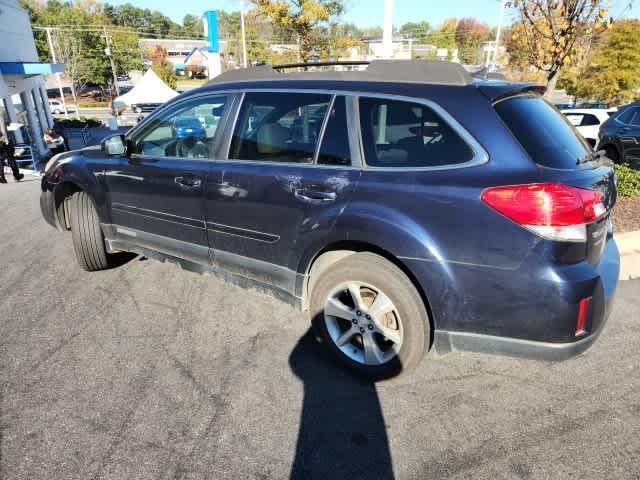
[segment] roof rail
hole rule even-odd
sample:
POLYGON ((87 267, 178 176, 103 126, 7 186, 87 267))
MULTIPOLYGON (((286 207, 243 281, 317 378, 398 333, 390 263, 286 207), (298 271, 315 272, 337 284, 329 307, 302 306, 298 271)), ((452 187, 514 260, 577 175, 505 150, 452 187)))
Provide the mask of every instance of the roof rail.
POLYGON ((428 84, 462 86, 472 85, 473 81, 471 74, 460 64, 445 61, 429 60, 373 60, 369 62, 364 61, 344 62, 321 62, 301 64, 292 64, 280 65, 273 67, 267 64, 249 68, 230 70, 209 81, 206 85, 236 82, 256 81, 299 80, 330 80, 428 84), (305 68, 338 65, 367 65, 366 69, 358 71, 323 71, 282 73, 281 70, 293 68, 305 68))
POLYGON ((333 61, 317 62, 297 63, 274 65, 272 68, 277 71, 294 68, 312 68, 316 67, 339 66, 355 66, 368 65, 372 62, 365 60, 355 60, 353 61, 333 61))

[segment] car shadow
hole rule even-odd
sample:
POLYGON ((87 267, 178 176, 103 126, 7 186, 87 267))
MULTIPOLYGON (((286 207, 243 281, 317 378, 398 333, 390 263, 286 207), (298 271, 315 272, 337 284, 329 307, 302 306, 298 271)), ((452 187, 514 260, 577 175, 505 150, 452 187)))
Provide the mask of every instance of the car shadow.
POLYGON ((332 360, 322 346, 317 343, 310 330, 299 341, 289 357, 289 363, 292 370, 303 383, 304 392, 296 450, 291 472, 290 479, 315 479, 344 478, 393 479, 393 470, 385 423, 375 384, 356 378, 332 360))
MULTIPOLYGON (((121 267, 135 259, 139 257, 137 254, 128 252, 120 252, 111 254, 109 261, 109 269, 113 269, 121 267)), ((140 257, 140 261, 141 260, 146 257, 140 257)))

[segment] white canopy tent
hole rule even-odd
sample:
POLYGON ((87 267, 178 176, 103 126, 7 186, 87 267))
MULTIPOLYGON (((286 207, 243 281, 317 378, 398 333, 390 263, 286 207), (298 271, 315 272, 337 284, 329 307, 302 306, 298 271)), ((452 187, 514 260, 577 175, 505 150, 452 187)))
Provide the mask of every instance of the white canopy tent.
POLYGON ((165 84, 155 73, 152 69, 149 69, 135 86, 129 92, 114 99, 113 103, 116 111, 122 111, 131 105, 150 104, 161 104, 166 102, 177 96, 178 93, 165 84))

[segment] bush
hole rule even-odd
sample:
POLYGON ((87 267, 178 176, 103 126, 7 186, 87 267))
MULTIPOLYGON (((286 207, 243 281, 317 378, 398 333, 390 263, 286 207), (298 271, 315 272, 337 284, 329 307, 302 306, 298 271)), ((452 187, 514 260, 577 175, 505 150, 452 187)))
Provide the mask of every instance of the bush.
POLYGON ((81 117, 80 120, 76 119, 67 119, 61 120, 55 119, 55 126, 60 127, 65 129, 74 128, 83 128, 88 125, 90 129, 91 128, 102 126, 102 122, 95 118, 91 118, 81 117))
POLYGON ((615 169, 618 178, 617 191, 619 196, 640 196, 640 170, 639 170, 628 165, 616 165, 615 169))

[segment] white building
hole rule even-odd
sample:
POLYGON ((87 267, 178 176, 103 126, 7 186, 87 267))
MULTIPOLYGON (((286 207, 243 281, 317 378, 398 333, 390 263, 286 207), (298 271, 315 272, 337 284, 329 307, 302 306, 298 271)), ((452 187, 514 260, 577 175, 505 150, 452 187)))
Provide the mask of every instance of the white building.
POLYGON ((48 105, 48 99, 42 75, 63 71, 64 65, 41 63, 38 58, 29 18, 27 12, 19 7, 17 0, 0 0, 0 130, 4 135, 9 134, 16 143, 29 143, 37 156, 44 156, 48 152, 43 139, 44 129, 53 127, 53 120, 48 105))
POLYGON ((167 54, 167 59, 174 67, 175 71, 180 71, 184 69, 184 60, 193 50, 207 47, 208 43, 207 40, 189 39, 139 39, 139 47, 148 55, 158 46, 166 50, 167 54))

